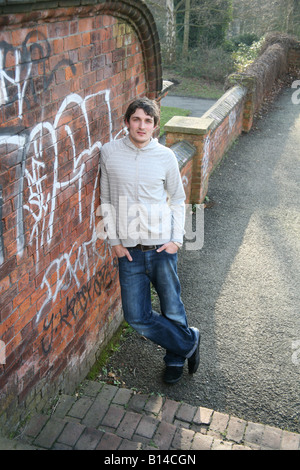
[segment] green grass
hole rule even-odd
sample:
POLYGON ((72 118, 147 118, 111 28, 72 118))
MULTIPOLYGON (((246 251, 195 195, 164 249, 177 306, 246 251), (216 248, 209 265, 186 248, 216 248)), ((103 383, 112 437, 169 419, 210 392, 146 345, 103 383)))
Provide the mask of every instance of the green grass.
POLYGON ((211 81, 206 80, 202 78, 196 77, 188 78, 190 77, 185 77, 177 71, 170 69, 165 69, 163 78, 166 80, 176 81, 176 86, 170 89, 169 95, 177 96, 181 96, 194 97, 208 99, 219 99, 223 95, 224 91, 224 84, 219 82, 211 81))
POLYGON ((121 344, 129 334, 133 331, 131 327, 124 321, 115 334, 111 340, 104 349, 96 362, 92 367, 87 377, 88 380, 97 380, 98 377, 102 369, 105 365, 114 352, 118 350, 121 344))
POLYGON ((160 134, 161 136, 164 132, 164 127, 167 122, 174 116, 187 116, 191 113, 190 112, 189 110, 173 107, 163 107, 162 105, 161 109, 160 130, 160 134))

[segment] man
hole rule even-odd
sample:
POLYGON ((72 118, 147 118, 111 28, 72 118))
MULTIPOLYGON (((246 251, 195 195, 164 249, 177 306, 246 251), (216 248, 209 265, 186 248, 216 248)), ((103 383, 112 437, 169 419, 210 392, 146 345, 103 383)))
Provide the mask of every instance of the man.
POLYGON ((177 252, 183 241, 185 212, 185 195, 176 158, 173 152, 160 144, 151 136, 157 127, 159 119, 159 108, 154 101, 144 98, 135 101, 129 105, 124 118, 129 134, 124 138, 105 144, 102 149, 101 166, 101 206, 106 232, 114 254, 118 257, 122 302, 125 320, 139 333, 163 347, 167 351, 164 359, 166 366, 164 377, 165 382, 174 384, 182 377, 184 363, 188 358, 188 367, 191 374, 195 373, 199 365, 199 352, 200 334, 198 329, 188 327, 185 310, 180 297, 180 285, 177 273, 177 252), (161 315, 152 310, 150 290, 151 282, 157 291, 161 307, 161 315))

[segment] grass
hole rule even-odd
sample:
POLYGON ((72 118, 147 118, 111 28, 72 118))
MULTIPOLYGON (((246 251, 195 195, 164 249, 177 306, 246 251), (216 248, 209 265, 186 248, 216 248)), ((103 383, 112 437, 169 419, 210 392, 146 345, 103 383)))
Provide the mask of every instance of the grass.
POLYGON ((112 354, 119 349, 121 344, 129 334, 133 331, 131 327, 124 321, 115 334, 111 340, 104 349, 96 362, 91 369, 87 377, 88 380, 97 380, 102 369, 104 368, 112 354))
MULTIPOLYGON (((163 79, 173 82, 176 85, 168 91, 168 95, 191 97, 195 97, 205 99, 211 99, 218 100, 224 93, 223 84, 215 81, 209 81, 199 77, 186 77, 181 73, 179 71, 172 68, 164 68, 163 79)), ((170 107, 163 107, 162 105, 161 109, 160 132, 160 137, 164 132, 164 125, 174 116, 188 116, 191 112, 185 109, 170 107)))
POLYGON ((163 78, 174 82, 177 85, 171 89, 168 94, 175 96, 181 96, 194 97, 206 99, 219 99, 223 95, 224 91, 224 84, 219 82, 209 81, 199 77, 195 77, 189 78, 190 77, 185 77, 177 71, 173 69, 165 69, 164 71, 163 78))

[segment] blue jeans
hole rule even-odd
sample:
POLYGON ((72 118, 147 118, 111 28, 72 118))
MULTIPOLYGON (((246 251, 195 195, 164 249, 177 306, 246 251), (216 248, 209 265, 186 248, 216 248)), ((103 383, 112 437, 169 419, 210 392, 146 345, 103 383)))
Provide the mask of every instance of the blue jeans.
POLYGON ((177 273, 177 253, 171 255, 165 251, 159 253, 155 250, 144 252, 140 250, 128 248, 134 261, 129 261, 126 256, 119 258, 119 274, 121 289, 122 303, 125 320, 139 333, 165 349, 166 353, 164 360, 167 366, 183 366, 186 358, 190 357, 197 347, 199 334, 197 329, 188 327, 185 309, 180 296, 180 284, 177 273), (154 311, 151 304, 151 282, 156 290, 160 300, 161 314, 154 311))

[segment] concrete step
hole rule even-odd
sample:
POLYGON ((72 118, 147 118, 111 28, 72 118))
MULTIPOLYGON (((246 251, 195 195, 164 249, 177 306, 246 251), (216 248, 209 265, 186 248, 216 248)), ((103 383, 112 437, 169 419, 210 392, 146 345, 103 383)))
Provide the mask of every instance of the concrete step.
POLYGON ((60 450, 108 450, 185 451, 208 450, 258 450, 262 449, 300 450, 300 435, 264 425, 253 423, 209 409, 171 400, 165 397, 136 393, 135 391, 99 382, 85 381, 75 395, 61 395, 55 406, 49 414, 36 414, 23 430, 19 439, 19 444, 37 449, 60 450))

